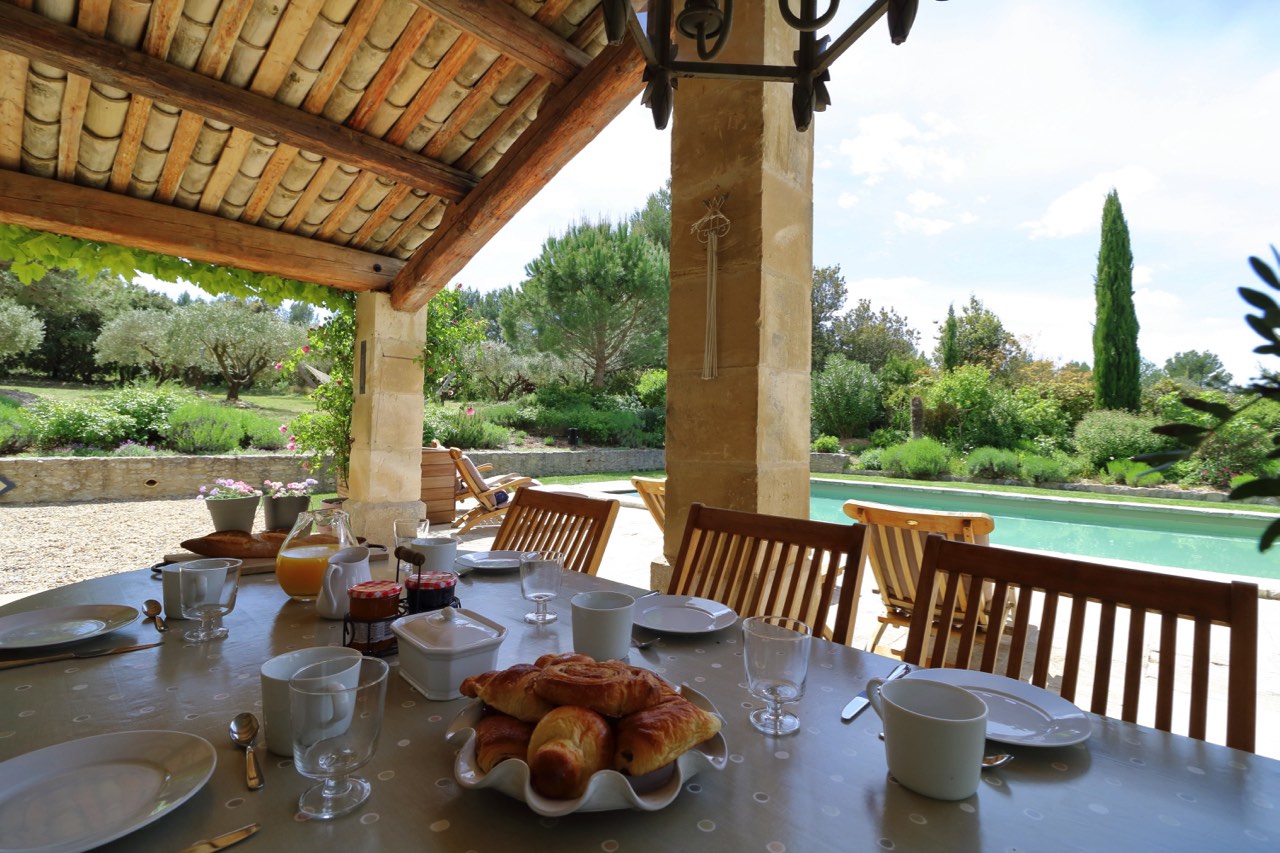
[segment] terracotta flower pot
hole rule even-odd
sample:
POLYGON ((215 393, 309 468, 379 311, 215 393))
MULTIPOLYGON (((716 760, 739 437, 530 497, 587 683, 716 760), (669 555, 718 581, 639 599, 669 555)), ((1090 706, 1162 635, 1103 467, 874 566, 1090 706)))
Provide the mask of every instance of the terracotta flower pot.
POLYGON ((264 504, 265 530, 290 530, 296 521, 299 514, 309 509, 311 499, 309 495, 298 496, 264 497, 264 504))
POLYGON ((259 500, 257 496, 221 499, 210 499, 205 501, 212 518, 215 531, 236 530, 252 532, 259 500))

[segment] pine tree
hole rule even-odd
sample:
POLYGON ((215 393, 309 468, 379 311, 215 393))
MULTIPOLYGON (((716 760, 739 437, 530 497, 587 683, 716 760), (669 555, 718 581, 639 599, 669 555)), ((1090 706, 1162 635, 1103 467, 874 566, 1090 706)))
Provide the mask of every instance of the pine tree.
POLYGON ((946 371, 952 370, 960 364, 961 357, 958 340, 959 328, 953 305, 948 307, 948 313, 943 328, 939 345, 939 362, 942 369, 946 371))
POLYGON ((1133 301, 1132 275, 1133 263, 1128 226, 1124 218, 1117 192, 1113 188, 1104 203, 1097 271, 1095 279, 1096 317, 1093 339, 1094 360, 1093 377, 1096 404, 1098 408, 1137 411, 1140 399, 1140 356, 1138 346, 1139 327, 1133 301))

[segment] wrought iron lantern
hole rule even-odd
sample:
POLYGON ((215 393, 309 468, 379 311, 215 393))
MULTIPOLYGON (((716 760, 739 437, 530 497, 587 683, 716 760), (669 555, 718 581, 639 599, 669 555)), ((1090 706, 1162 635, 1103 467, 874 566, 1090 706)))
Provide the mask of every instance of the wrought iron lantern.
POLYGON ((826 0, 827 8, 819 15, 818 0, 799 0, 799 13, 792 12, 792 0, 777 0, 778 12, 785 24, 799 33, 799 43, 792 66, 713 62, 731 38, 734 0, 683 0, 683 8, 676 13, 677 0, 649 0, 646 24, 642 25, 630 0, 602 0, 608 42, 617 45, 630 34, 646 58, 644 104, 652 110, 657 129, 665 128, 671 115, 673 90, 679 78, 712 78, 791 82, 793 86, 792 111, 797 129, 805 132, 811 123, 814 111, 821 111, 831 103, 827 88, 830 65, 887 13, 892 43, 901 44, 906 40, 917 13, 918 0, 877 0, 834 40, 816 33, 834 19, 841 0, 826 0), (695 43, 699 61, 679 60, 672 30, 695 43))

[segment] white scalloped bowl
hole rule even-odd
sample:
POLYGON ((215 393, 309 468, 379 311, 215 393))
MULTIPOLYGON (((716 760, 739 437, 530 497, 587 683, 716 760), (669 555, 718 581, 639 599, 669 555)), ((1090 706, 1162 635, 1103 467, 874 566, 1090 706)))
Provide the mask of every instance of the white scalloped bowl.
MULTIPOLYGON (((649 811, 660 810, 673 802, 685 783, 705 769, 723 770, 727 760, 727 745, 721 733, 685 752, 673 764, 645 776, 633 779, 613 770, 599 771, 593 775, 583 796, 575 799, 552 799, 539 794, 531 787, 529 767, 526 762, 514 758, 503 761, 486 774, 477 767, 475 756, 475 725, 482 716, 483 704, 477 699, 462 710, 449 726, 447 738, 450 743, 460 747, 455 760, 455 777, 462 787, 470 789, 492 788, 527 804, 532 811, 544 816, 557 817, 576 812, 616 810, 628 808, 649 811)), ((700 693, 687 685, 681 685, 680 692, 685 698, 704 710, 720 716, 713 704, 700 693)))

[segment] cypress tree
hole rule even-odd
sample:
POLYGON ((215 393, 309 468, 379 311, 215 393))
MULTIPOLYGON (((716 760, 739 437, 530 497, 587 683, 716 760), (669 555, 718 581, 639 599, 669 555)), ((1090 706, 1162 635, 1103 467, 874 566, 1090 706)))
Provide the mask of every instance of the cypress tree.
POLYGON ((959 328, 953 305, 948 308, 948 314, 943 327, 939 345, 939 359, 940 367, 945 371, 949 371, 959 366, 961 358, 958 339, 959 328))
POLYGON ((1113 189, 1106 198, 1102 215, 1101 242, 1095 279, 1096 319, 1093 336, 1094 363, 1093 380, 1097 408, 1137 411, 1140 399, 1140 358, 1138 346, 1139 327, 1134 306, 1132 282, 1133 261, 1128 227, 1123 214, 1117 192, 1113 189))

